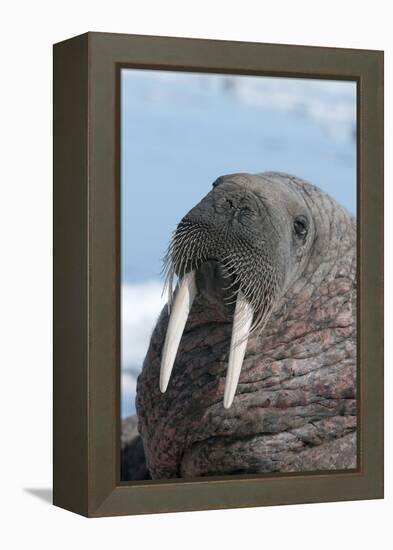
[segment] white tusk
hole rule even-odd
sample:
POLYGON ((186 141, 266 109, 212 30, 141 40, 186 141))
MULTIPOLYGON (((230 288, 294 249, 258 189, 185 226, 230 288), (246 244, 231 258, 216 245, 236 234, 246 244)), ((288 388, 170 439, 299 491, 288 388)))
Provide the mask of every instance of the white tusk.
POLYGON ((229 360, 226 378, 224 397, 224 407, 228 409, 231 405, 236 391, 248 340, 249 332, 252 323, 253 315, 253 311, 252 307, 246 299, 240 290, 237 297, 232 332, 229 360))
POLYGON ((160 389, 163 394, 166 391, 176 356, 179 345, 190 310, 197 291, 195 276, 195 271, 192 271, 184 276, 181 280, 174 301, 169 321, 164 344, 162 355, 160 374, 160 389))

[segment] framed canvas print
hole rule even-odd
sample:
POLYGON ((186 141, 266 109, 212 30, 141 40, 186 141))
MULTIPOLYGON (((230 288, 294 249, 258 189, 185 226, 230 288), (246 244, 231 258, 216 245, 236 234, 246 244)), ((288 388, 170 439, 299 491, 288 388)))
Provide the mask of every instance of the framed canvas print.
POLYGON ((87 516, 99 516, 377 498, 383 497, 383 52, 99 33, 87 33, 54 46, 54 504, 87 516))

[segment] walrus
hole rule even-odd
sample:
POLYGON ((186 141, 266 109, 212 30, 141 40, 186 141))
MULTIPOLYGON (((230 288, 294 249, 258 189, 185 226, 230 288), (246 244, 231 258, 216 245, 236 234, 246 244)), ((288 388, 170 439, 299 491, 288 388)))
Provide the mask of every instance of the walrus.
POLYGON ((174 231, 165 259, 169 301, 160 314, 137 383, 136 410, 148 469, 152 479, 346 469, 356 468, 357 447, 356 360, 356 219, 319 188, 297 177, 281 173, 267 172, 260 174, 237 173, 219 177, 208 194, 184 216, 174 231), (176 290, 172 291, 174 277, 178 280, 176 290))

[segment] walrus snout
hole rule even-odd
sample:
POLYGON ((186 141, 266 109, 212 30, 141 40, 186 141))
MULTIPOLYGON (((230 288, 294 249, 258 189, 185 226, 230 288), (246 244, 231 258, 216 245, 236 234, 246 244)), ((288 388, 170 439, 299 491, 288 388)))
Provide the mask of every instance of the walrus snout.
POLYGON ((189 223, 198 224, 203 224, 211 229, 212 231, 225 233, 230 230, 235 232, 242 231, 246 228, 254 225, 258 217, 264 217, 266 213, 257 198, 253 191, 241 187, 237 184, 231 182, 214 189, 201 201, 193 208, 188 213, 185 218, 189 223))
POLYGON ((162 392, 166 391, 182 335, 195 298, 200 293, 208 302, 219 305, 222 312, 232 318, 232 333, 224 397, 224 407, 230 407, 234 397, 250 333, 257 329, 262 329, 270 314, 282 280, 280 266, 282 259, 279 246, 274 246, 280 237, 272 222, 273 217, 255 191, 231 179, 217 186, 183 217, 175 230, 165 258, 168 292, 168 306, 170 317, 162 354, 160 388, 162 392), (172 285, 175 275, 179 279, 174 299, 172 295, 172 285))

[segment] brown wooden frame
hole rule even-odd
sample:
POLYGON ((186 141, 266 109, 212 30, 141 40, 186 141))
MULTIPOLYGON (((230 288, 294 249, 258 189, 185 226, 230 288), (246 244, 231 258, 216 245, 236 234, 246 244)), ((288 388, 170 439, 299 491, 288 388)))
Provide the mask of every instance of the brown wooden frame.
POLYGON ((97 33, 88 33, 54 45, 54 454, 54 504, 89 517, 313 502, 383 498, 383 52, 374 51, 97 33), (236 476, 187 480, 120 482, 119 425, 119 387, 120 383, 119 350, 119 76, 121 67, 127 67, 241 74, 356 80, 358 93, 357 147, 358 151, 358 280, 360 289, 358 305, 359 466, 357 470, 277 475, 236 476))

